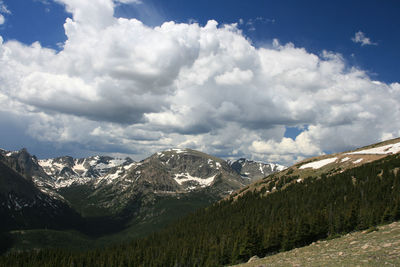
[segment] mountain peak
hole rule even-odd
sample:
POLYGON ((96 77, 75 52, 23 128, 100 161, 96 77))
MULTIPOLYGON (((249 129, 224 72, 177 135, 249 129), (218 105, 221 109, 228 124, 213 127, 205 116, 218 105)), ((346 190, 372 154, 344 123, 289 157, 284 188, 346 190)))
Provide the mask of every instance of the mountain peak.
POLYGON ((285 166, 273 163, 269 163, 257 162, 252 160, 248 160, 244 158, 241 158, 235 161, 230 160, 228 163, 232 168, 244 178, 251 179, 249 180, 254 181, 265 177, 272 173, 283 170, 287 167, 285 166))

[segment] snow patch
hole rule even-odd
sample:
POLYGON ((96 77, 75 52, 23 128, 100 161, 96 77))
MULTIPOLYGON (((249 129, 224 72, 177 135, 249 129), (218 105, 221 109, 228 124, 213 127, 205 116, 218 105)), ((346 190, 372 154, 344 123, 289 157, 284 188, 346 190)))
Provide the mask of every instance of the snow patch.
POLYGON ((362 160, 363 162, 363 158, 361 158, 352 162, 355 164, 357 164, 361 162, 362 160))
POLYGON ((196 182, 202 187, 210 186, 212 182, 213 182, 216 175, 207 178, 203 178, 195 177, 191 176, 190 174, 186 172, 187 173, 181 173, 175 174, 175 176, 174 180, 180 185, 181 185, 185 182, 191 181, 195 181, 196 182))
POLYGON ((346 158, 342 158, 340 162, 342 163, 347 161, 351 159, 348 157, 344 157, 346 158))
POLYGON ((112 180, 114 180, 120 177, 123 172, 122 170, 119 170, 115 172, 116 173, 106 175, 105 178, 109 184, 112 180))
POLYGON ((269 164, 271 168, 271 170, 272 170, 275 171, 273 170, 280 172, 278 171, 282 171, 286 169, 287 169, 287 167, 282 165, 271 163, 269 163, 269 164))
POLYGON ((135 163, 131 163, 131 164, 123 166, 122 168, 125 170, 128 170, 134 166, 138 164, 135 163))
POLYGON ((373 148, 363 150, 347 153, 347 155, 367 154, 395 154, 400 152, 400 141, 399 143, 391 144, 373 148))
POLYGON ((44 168, 45 167, 51 168, 52 166, 52 159, 46 159, 44 160, 39 160, 38 162, 40 166, 44 168))
POLYGON ((330 158, 317 161, 311 162, 303 165, 298 169, 302 169, 309 168, 318 169, 322 167, 331 163, 335 162, 337 159, 335 156, 334 158, 330 158))
POLYGON ((103 169, 110 168, 122 165, 125 161, 124 159, 116 158, 111 160, 107 163, 109 164, 101 163, 97 164, 95 167, 95 169, 103 169))
POLYGON ((77 164, 76 162, 72 169, 75 171, 86 171, 87 169, 88 168, 84 167, 84 162, 80 163, 82 164, 77 164))
POLYGON ((85 184, 92 180, 93 179, 86 177, 82 177, 84 178, 65 179, 67 180, 61 179, 57 180, 54 184, 54 188, 59 189, 59 188, 68 187, 72 185, 72 184, 76 185, 80 185, 85 184))
POLYGON ((175 149, 170 149, 169 151, 177 153, 178 154, 187 152, 186 151, 186 149, 173 148, 175 149))
POLYGON ((259 163, 259 168, 261 173, 264 174, 264 169, 263 171, 262 165, 263 164, 259 163))

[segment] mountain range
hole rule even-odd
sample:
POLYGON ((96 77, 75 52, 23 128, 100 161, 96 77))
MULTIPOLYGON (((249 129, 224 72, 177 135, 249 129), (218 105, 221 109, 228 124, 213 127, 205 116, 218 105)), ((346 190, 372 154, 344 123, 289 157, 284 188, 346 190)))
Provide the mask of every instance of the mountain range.
MULTIPOLYGON (((74 228, 87 235, 96 236, 99 232, 117 236, 112 230, 118 229, 127 239, 118 239, 118 245, 89 251, 77 251, 45 249, 38 252, 12 253, 0 258, 0 264, 21 264, 25 262, 39 266, 58 264, 66 266, 71 263, 84 266, 225 266, 248 261, 253 256, 261 257, 303 246, 325 239, 331 239, 358 230, 375 231, 377 225, 400 220, 400 137, 350 151, 306 159, 287 168, 271 165, 267 167, 247 160, 225 161, 197 151, 176 149, 160 152, 140 162, 135 162, 125 159, 116 164, 111 158, 98 163, 99 158, 83 160, 69 160, 71 171, 62 172, 59 161, 48 160, 42 162, 48 169, 21 166, 11 163, 4 165, 20 178, 24 179, 36 188, 37 195, 46 194, 56 201, 63 199, 72 212, 76 212, 84 223, 84 229, 74 228), (38 174, 44 172, 58 186, 52 185, 46 177, 43 183, 36 183, 38 174), (65 182, 72 177, 77 177, 77 183, 65 182), (21 174, 25 172, 36 178, 29 179, 21 174), (253 178, 263 173, 267 176, 260 179, 253 178), (164 229, 148 234, 150 229, 160 229, 164 229), (96 173, 90 179, 86 173, 96 173), (88 228, 96 228, 97 232, 90 232, 88 228), (99 170, 114 165, 104 172, 99 170), (266 170, 277 171, 267 175, 266 170), (147 235, 137 234, 139 230, 147 235)), ((14 238, 33 234, 27 230, 9 232, 14 238)), ((43 239, 56 236, 55 232, 40 231, 35 233, 43 239)), ((15 153, 15 158, 22 159, 27 157, 17 156, 18 152, 3 152, 8 158, 15 153)), ((57 243, 52 239, 47 248, 53 248, 57 243)), ((70 234, 76 239, 69 239, 77 244, 75 232, 70 234)), ((101 239, 109 244, 110 239, 101 239)), ((32 162, 39 162, 32 156, 32 162)), ((80 244, 87 239, 80 238, 80 244)))
POLYGON ((39 160, 25 149, 18 151, 10 151, 0 150, 0 177, 1 187, 0 204, 2 217, 10 219, 2 222, 2 231, 41 228, 64 229, 74 229, 93 237, 122 233, 124 239, 145 234, 155 230, 188 213, 217 201, 248 184, 262 177, 286 167, 280 165, 256 162, 243 159, 236 161, 227 161, 190 149, 172 149, 156 153, 140 162, 136 162, 129 158, 118 158, 107 156, 95 156, 77 159, 67 156, 39 160))

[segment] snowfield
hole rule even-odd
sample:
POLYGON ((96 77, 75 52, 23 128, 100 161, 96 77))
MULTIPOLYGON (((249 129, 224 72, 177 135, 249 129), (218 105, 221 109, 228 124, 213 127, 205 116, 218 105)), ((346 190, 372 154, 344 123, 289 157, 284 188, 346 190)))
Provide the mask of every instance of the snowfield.
POLYGON ((328 164, 335 162, 337 159, 337 157, 333 157, 335 158, 330 158, 321 160, 308 163, 301 166, 300 167, 299 169, 303 169, 308 168, 318 169, 328 164))
POLYGON ((351 159, 348 157, 346 157, 342 159, 341 160, 340 162, 342 163, 347 161, 351 159))
POLYGON ((192 176, 188 173, 178 173, 180 174, 175 174, 175 176, 174 180, 180 185, 181 185, 185 182, 190 181, 195 181, 200 185, 203 187, 210 186, 214 180, 214 179, 216 175, 212 176, 208 178, 204 178, 194 177, 192 176))
POLYGON ((391 144, 373 148, 347 153, 347 155, 367 154, 395 154, 400 152, 400 141, 399 143, 391 144))

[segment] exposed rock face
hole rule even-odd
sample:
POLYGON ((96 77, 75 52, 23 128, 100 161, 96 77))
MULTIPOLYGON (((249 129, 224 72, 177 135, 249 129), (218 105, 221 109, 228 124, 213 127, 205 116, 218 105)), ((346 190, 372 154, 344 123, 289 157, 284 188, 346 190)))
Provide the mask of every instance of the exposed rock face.
POLYGON ((4 231, 8 229, 40 228, 51 227, 60 228, 78 224, 79 219, 79 215, 75 212, 63 201, 51 194, 47 194, 39 190, 33 182, 32 177, 41 173, 40 168, 28 155, 25 149, 14 154, 12 158, 8 158, 0 154, 0 216, 2 219, 0 223, 0 229, 4 231))
POLYGON ((27 180, 31 180, 35 177, 41 177, 42 180, 50 181, 54 180, 45 173, 38 163, 38 161, 36 157, 29 154, 25 148, 24 148, 19 151, 10 152, 4 150, 0 150, 1 160, 6 165, 20 174, 27 180))
POLYGON ((265 177, 275 172, 282 171, 287 167, 282 165, 271 163, 265 163, 248 160, 244 158, 240 158, 239 160, 233 161, 228 161, 228 164, 239 174, 243 177, 253 182, 260 179, 265 177))
POLYGON ((106 175, 100 178, 93 184, 95 189, 91 197, 101 198, 101 196, 112 195, 116 196, 111 200, 99 200, 98 203, 103 207, 114 210, 120 210, 128 206, 132 199, 142 198, 153 199, 154 195, 161 196, 171 196, 180 197, 178 195, 207 190, 205 191, 214 198, 221 198, 245 185, 247 181, 239 176, 225 161, 197 151, 187 149, 183 150, 179 149, 172 149, 167 151, 159 152, 140 162, 115 168, 106 175))

